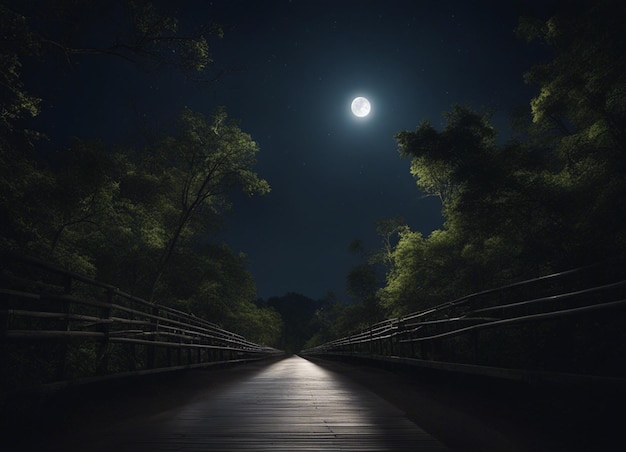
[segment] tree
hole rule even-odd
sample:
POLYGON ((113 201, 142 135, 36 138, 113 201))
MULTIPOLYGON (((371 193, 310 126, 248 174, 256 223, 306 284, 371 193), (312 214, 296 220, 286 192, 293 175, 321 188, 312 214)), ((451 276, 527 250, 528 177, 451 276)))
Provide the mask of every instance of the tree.
POLYGON ((311 322, 312 331, 314 331, 313 335, 307 340, 303 347, 305 349, 314 347, 346 335, 348 331, 351 331, 351 327, 345 324, 347 306, 340 300, 336 296, 333 292, 329 292, 321 301, 321 305, 315 312, 311 322))
POLYGON ((372 261, 376 263, 380 263, 388 270, 393 267, 393 251, 400 233, 407 231, 408 227, 402 217, 394 217, 394 218, 378 221, 376 225, 376 231, 381 238, 382 243, 382 247, 381 251, 372 257, 372 261))
POLYGON ((256 287, 252 277, 245 267, 245 255, 235 253, 226 244, 196 244, 192 251, 182 254, 177 254, 172 261, 170 269, 164 277, 161 296, 179 309, 188 311, 197 316, 240 334, 251 340, 270 345, 278 345, 282 324, 280 316, 270 309, 255 306, 256 287))
MULTIPOLYGON (((32 118, 39 113, 41 99, 34 97, 26 91, 21 79, 22 57, 37 54, 37 47, 34 37, 28 28, 26 18, 22 15, 14 12, 5 5, 0 3, 0 138, 6 141, 8 133, 15 133, 15 122, 24 119, 32 118)), ((7 142, 0 142, 2 149, 6 151, 7 142)))
POLYGON ((45 234, 41 227, 47 224, 46 213, 50 205, 48 196, 54 187, 54 176, 43 169, 34 160, 0 149, 0 215, 3 219, 0 223, 0 238, 2 247, 22 252, 33 252, 45 245, 45 234))
POLYGON ((269 184, 252 171, 258 149, 257 144, 232 121, 228 120, 224 109, 219 109, 213 116, 210 123, 200 114, 187 109, 182 114, 175 134, 165 138, 153 149, 146 150, 153 154, 145 163, 156 167, 157 176, 169 179, 172 191, 170 200, 172 209, 169 221, 166 226, 167 234, 166 242, 156 263, 154 275, 149 295, 153 298, 159 281, 177 247, 198 215, 208 212, 218 213, 229 207, 229 194, 238 187, 249 196, 267 194, 270 189, 269 184))
POLYGON ((543 219, 529 225, 527 221, 545 210, 539 209, 538 192, 526 180, 537 164, 522 147, 513 145, 498 147, 495 141, 496 133, 487 116, 460 106, 453 106, 452 110, 444 115, 448 122, 442 131, 437 131, 427 123, 422 123, 415 132, 400 131, 396 136, 401 156, 411 158, 411 170, 419 188, 440 198, 445 221, 443 230, 434 231, 427 238, 394 221, 382 225, 383 241, 382 255, 387 263, 386 286, 377 293, 386 310, 395 315, 405 314, 413 310, 424 309, 470 292, 481 290, 513 277, 512 268, 519 269, 516 262, 521 253, 519 245, 546 223, 543 219), (390 237, 397 235, 396 247, 390 245, 390 237))
POLYGON ((213 62, 210 56, 208 38, 212 36, 223 37, 223 29, 214 23, 205 23, 191 31, 189 26, 182 30, 173 8, 164 3, 145 0, 125 0, 115 3, 105 1, 59 0, 51 1, 41 0, 25 2, 6 2, 11 6, 4 6, 4 12, 11 17, 20 18, 41 56, 60 54, 69 64, 78 56, 111 56, 123 59, 146 68, 168 66, 176 68, 193 78, 207 70, 213 62))
POLYGON ((402 131, 396 134, 400 155, 404 158, 411 158, 411 173, 415 176, 418 187, 430 195, 435 195, 439 197, 445 210, 451 208, 468 185, 487 184, 494 172, 491 166, 495 149, 495 131, 485 115, 481 115, 465 107, 455 105, 451 112, 444 114, 447 123, 443 131, 438 132, 427 122, 422 122, 414 132, 402 131))
POLYGON ((74 64, 78 59, 94 56, 114 56, 150 69, 165 65, 179 69, 190 78, 212 80, 208 40, 211 35, 221 35, 221 28, 208 24, 193 31, 182 29, 167 2, 124 0, 117 2, 70 0, 36 1, 3 1, 0 5, 0 218, 0 246, 43 258, 79 273, 89 275, 140 296, 162 303, 188 310, 261 343, 277 345, 282 329, 281 318, 273 309, 255 306, 256 288, 242 255, 237 255, 226 245, 207 244, 207 232, 214 228, 229 205, 231 192, 240 187, 247 195, 266 194, 270 186, 253 171, 258 145, 218 108, 210 120, 190 110, 183 111, 176 126, 163 135, 155 136, 144 149, 75 139, 64 148, 27 129, 28 120, 39 113, 40 100, 29 94, 21 79, 22 62, 45 65, 46 70, 59 54, 63 63, 74 64))
MULTIPOLYGON (((194 31, 181 31, 176 16, 162 4, 141 0, 124 0, 119 3, 100 1, 87 2, 79 0, 30 1, 26 2, 6 0, 0 3, 0 210, 5 218, 12 218, 2 229, 4 246, 37 249, 33 244, 51 237, 40 228, 56 227, 56 238, 51 238, 54 250, 69 225, 86 224, 87 217, 76 223, 76 216, 66 221, 56 217, 57 226, 47 223, 45 215, 54 215, 50 210, 49 195, 55 182, 55 172, 39 159, 43 152, 36 152, 35 143, 43 135, 27 128, 27 120, 39 114, 41 100, 29 94, 21 79, 22 65, 25 59, 43 62, 48 70, 52 59, 60 53, 71 63, 80 55, 110 55, 128 60, 140 65, 169 65, 190 73, 202 73, 211 63, 207 38, 211 35, 221 36, 222 30, 214 24, 204 24, 194 31)), ((49 248, 50 243, 43 246, 49 248)))
MULTIPOLYGON (((623 128, 626 123, 626 74, 626 61, 623 55, 626 39, 621 32, 626 13, 624 6, 609 1, 602 1, 575 15, 559 14, 546 21, 526 18, 521 19, 517 34, 528 41, 541 40, 554 51, 554 58, 548 63, 537 65, 525 74, 526 82, 539 86, 539 93, 531 102, 533 122, 546 129, 551 129, 563 138, 585 132, 593 139, 603 138, 598 143, 605 145, 611 142, 622 154, 626 147, 626 133, 623 128)), ((568 163, 575 163, 579 157, 576 153, 564 156, 571 159, 568 163)), ((572 141, 565 139, 564 147, 572 141)), ((611 156, 605 152, 604 158, 611 156)), ((592 148, 586 151, 597 152, 592 148)))
POLYGON ((352 268, 349 272, 346 278, 347 282, 346 287, 347 292, 356 300, 362 302, 366 302, 373 299, 378 285, 377 277, 377 273, 373 266, 367 263, 364 263, 352 268))
POLYGON ((461 254, 463 246, 461 237, 458 231, 446 229, 433 231, 426 239, 420 232, 407 228, 400 232, 398 242, 392 254, 392 265, 386 276, 386 285, 378 291, 378 297, 389 315, 396 316, 428 308, 452 299, 465 293, 464 281, 459 277, 464 265, 461 254))
POLYGON ((379 271, 376 267, 376 258, 368 253, 361 240, 353 240, 347 250, 359 258, 360 263, 351 269, 346 276, 346 291, 353 299, 353 304, 347 309, 352 317, 352 321, 355 322, 354 326, 365 327, 383 319, 383 314, 376 297, 376 292, 380 285, 379 271))
POLYGON ((280 348, 288 352, 294 353, 300 351, 308 339, 312 337, 315 332, 315 318, 316 312, 324 306, 324 301, 313 300, 303 295, 296 293, 288 293, 280 297, 272 297, 267 300, 266 305, 282 316, 283 328, 281 339, 280 348))
POLYGON ((553 50, 554 56, 549 62, 533 67, 525 76, 527 82, 538 86, 540 92, 531 102, 533 122, 553 146, 554 165, 549 175, 549 183, 557 187, 567 211, 563 217, 567 230, 562 236, 568 241, 567 259, 581 262, 596 259, 623 247, 626 242, 626 227, 621 219, 626 217, 626 205, 623 194, 626 189, 626 62, 623 52, 626 40, 621 31, 626 15, 624 5, 602 0, 583 10, 568 14, 562 13, 547 20, 525 19, 520 22, 517 33, 528 40, 540 40, 553 50))
POLYGON ((414 132, 401 131, 396 136, 401 156, 411 158, 411 170, 420 189, 441 199, 445 222, 443 230, 434 232, 427 238, 407 230, 401 232, 397 243, 390 253, 388 244, 382 245, 389 264, 386 285, 378 294, 383 304, 394 313, 404 313, 458 296, 570 266, 585 264, 620 253, 626 243, 626 205, 623 194, 626 190, 626 90, 626 58, 622 55, 626 42, 620 30, 626 14, 626 9, 611 2, 598 2, 582 14, 575 16, 562 14, 547 20, 522 20, 518 32, 529 40, 540 39, 554 50, 554 57, 550 62, 536 66, 526 74, 526 81, 538 85, 539 93, 530 103, 533 122, 516 141, 498 147, 495 142, 495 131, 485 116, 456 105, 446 116, 447 124, 440 132, 424 121, 414 132))
MULTIPOLYGON (((86 226, 95 230, 104 227, 105 217, 112 215, 113 201, 116 196, 119 186, 117 181, 112 178, 115 173, 113 169, 115 162, 102 143, 87 143, 76 139, 71 146, 56 153, 50 166, 55 178, 55 184, 50 200, 56 204, 55 215, 49 220, 52 234, 49 253, 53 256, 66 233, 86 226)), ((80 234, 85 235, 88 231, 82 230, 80 234)))
POLYGON ((0 2, 0 215, 3 219, 0 223, 0 246, 22 250, 38 239, 38 233, 27 218, 30 213, 36 212, 32 203, 37 201, 33 194, 41 191, 45 193, 52 183, 50 175, 43 171, 34 158, 33 145, 39 135, 23 127, 23 122, 39 114, 40 100, 28 93, 21 79, 23 58, 36 53, 36 46, 26 24, 26 17, 15 13, 4 4, 0 2))

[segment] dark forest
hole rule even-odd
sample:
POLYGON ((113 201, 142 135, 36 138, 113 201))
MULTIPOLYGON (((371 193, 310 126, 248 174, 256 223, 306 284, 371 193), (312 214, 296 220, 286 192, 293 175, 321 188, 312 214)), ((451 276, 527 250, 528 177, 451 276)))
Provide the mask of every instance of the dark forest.
POLYGON ((488 112, 452 102, 441 125, 417 118, 415 130, 397 130, 395 138, 400 159, 409 162, 416 193, 439 199, 444 225, 428 234, 413 229, 400 217, 381 219, 376 226, 380 246, 368 250, 358 239, 336 253, 350 253, 359 262, 345 277, 347 298, 331 293, 319 301, 294 292, 260 300, 245 256, 215 238, 231 208, 247 208, 270 190, 271 183, 255 170, 259 145, 222 106, 207 114, 187 109, 171 113, 168 122, 137 127, 123 139, 81 137, 79 130, 62 137, 38 129, 36 119, 50 103, 33 84, 48 71, 61 73, 84 59, 101 59, 102 64, 134 64, 138 70, 177 71, 193 83, 215 84, 230 73, 212 58, 211 47, 226 33, 219 24, 207 23, 193 32, 186 32, 173 12, 149 1, 117 1, 113 16, 124 19, 93 24, 97 13, 80 2, 59 0, 43 2, 0 2, 0 249, 29 256, 118 287, 136 296, 187 311, 258 342, 293 352, 340 337, 384 319, 428 308, 464 295, 566 269, 626 257, 626 61, 625 8, 615 2, 602 2, 546 18, 519 18, 518 39, 543 46, 551 57, 520 74, 536 93, 524 107, 511 112, 512 137, 502 142, 488 112))

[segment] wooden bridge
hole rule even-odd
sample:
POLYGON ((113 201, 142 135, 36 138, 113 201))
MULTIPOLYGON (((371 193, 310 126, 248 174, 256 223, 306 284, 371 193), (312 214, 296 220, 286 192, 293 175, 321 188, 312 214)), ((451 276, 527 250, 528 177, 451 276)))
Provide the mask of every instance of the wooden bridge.
POLYGON ((294 356, 265 366, 221 372, 222 376, 233 379, 216 383, 214 374, 208 378, 214 383, 200 390, 185 403, 160 412, 147 414, 122 422, 106 422, 98 429, 91 424, 81 432, 66 431, 52 440, 60 450, 134 451, 213 450, 219 451, 238 450, 288 451, 307 450, 447 450, 441 443, 408 419, 402 411, 374 394, 365 392, 349 380, 301 358, 294 356))
POLYGON ((13 451, 228 451, 232 450, 385 451, 556 451, 621 450, 623 421, 619 409, 625 398, 613 398, 612 392, 581 393, 577 391, 556 392, 493 381, 434 378, 404 369, 384 369, 327 361, 309 361, 297 356, 271 361, 258 361, 238 366, 207 371, 198 369, 154 376, 143 376, 133 382, 76 387, 53 400, 44 422, 33 422, 3 434, 3 444, 13 451))
POLYGON ((0 289, 2 329, 2 441, 13 450, 105 451, 202 450, 510 450, 620 450, 623 405, 626 401, 624 331, 617 328, 624 313, 624 282, 621 269, 579 269, 473 295, 398 319, 392 319, 355 334, 304 352, 303 356, 283 357, 280 351, 254 343, 189 314, 147 302, 103 284, 20 257, 11 263, 3 258, 4 287, 0 289), (23 266, 30 268, 28 282, 17 277, 23 266), (581 344, 580 332, 601 342, 581 344), (533 356, 538 346, 557 349, 533 356), (28 367, 32 362, 49 363, 41 369, 28 367))

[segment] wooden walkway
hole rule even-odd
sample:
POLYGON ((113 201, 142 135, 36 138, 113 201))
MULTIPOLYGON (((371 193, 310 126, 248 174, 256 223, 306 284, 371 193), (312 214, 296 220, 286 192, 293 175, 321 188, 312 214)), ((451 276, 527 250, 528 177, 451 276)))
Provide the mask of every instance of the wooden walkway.
POLYGON ((58 450, 106 451, 213 451, 250 450, 276 451, 280 450, 351 451, 427 451, 448 450, 445 446, 407 418, 403 412, 376 395, 348 379, 299 357, 295 356, 271 364, 254 374, 247 374, 230 384, 200 394, 181 406, 155 416, 103 427, 99 431, 85 432, 74 437, 72 444, 65 444, 58 450))

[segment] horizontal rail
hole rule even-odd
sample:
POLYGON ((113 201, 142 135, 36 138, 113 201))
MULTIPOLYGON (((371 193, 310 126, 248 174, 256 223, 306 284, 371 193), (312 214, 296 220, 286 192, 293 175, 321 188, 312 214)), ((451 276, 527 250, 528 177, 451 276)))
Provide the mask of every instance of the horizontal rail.
POLYGON ((417 342, 438 339, 460 335, 482 329, 501 327, 516 324, 557 318, 561 318, 572 315, 577 315, 592 311, 610 309, 626 306, 626 300, 616 300, 618 301, 609 302, 597 305, 593 305, 570 309, 561 310, 545 313, 522 316, 506 319, 492 321, 458 329, 448 332, 426 337, 400 340, 400 342, 417 342))
POLYGON ((380 360, 399 360, 421 365, 428 362, 444 362, 452 366, 456 364, 493 368, 508 366, 531 371, 533 366, 540 366, 535 370, 549 368, 555 371, 610 374, 618 378, 626 378, 626 373, 620 363, 626 358, 626 336, 619 315, 613 314, 626 309, 626 283, 624 267, 595 264, 476 293, 417 312, 380 322, 369 328, 303 351, 302 355, 368 357, 380 360), (601 347, 604 353, 614 352, 614 359, 598 364, 596 347, 601 347), (579 345, 568 348, 564 337, 579 345), (540 340, 547 345, 535 344, 534 340, 540 340))
MULTIPOLYGON (((149 373, 162 369, 176 369, 209 366, 215 363, 240 362, 278 355, 284 353, 274 348, 252 342, 237 333, 223 329, 214 323, 170 307, 150 302, 121 291, 117 288, 68 271, 63 270, 31 258, 0 252, 0 269, 4 279, 0 281, 0 334, 2 359, 6 369, 17 369, 22 364, 33 367, 33 373, 41 373, 30 383, 37 384, 58 381, 75 381, 119 375, 149 373), (6 277, 18 273, 19 277, 6 277), (32 349, 28 344, 38 344, 32 349)), ((0 372, 0 376, 12 386, 24 386, 19 376, 0 372)))
POLYGON ((82 338, 104 338, 105 333, 90 331, 69 331, 47 330, 10 330, 5 332, 5 337, 9 339, 65 339, 74 337, 75 338, 81 337, 82 338))

